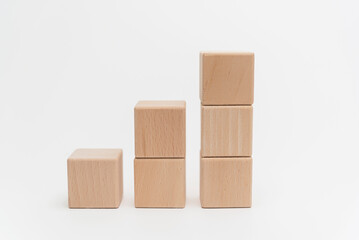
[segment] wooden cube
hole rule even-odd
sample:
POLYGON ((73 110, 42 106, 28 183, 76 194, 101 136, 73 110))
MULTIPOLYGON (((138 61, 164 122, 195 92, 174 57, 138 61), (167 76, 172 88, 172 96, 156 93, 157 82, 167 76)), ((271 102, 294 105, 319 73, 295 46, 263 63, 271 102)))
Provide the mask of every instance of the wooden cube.
POLYGON ((157 158, 162 157, 166 158, 178 157, 185 158, 186 148, 186 105, 185 101, 139 101, 135 107, 135 154, 137 158, 157 158))
POLYGON ((68 172, 68 203, 70 208, 118 208, 121 202, 123 190, 122 149, 78 149, 72 153, 67 162, 68 172))
POLYGON ((185 167, 185 159, 181 158, 173 159, 136 159, 134 160, 135 190, 135 206, 144 208, 148 207, 163 208, 182 208, 185 206, 186 190, 185 167))
POLYGON ((202 105, 237 105, 244 104, 249 105, 253 104, 254 84, 254 53, 201 53, 200 86, 200 91, 202 105))
POLYGON ((215 157, 238 156, 252 156, 252 133, 253 111, 253 106, 201 106, 201 151, 202 157, 215 157))
POLYGON ((236 207, 251 207, 252 193, 252 157, 241 157, 239 158, 201 158, 200 175, 200 200, 203 208, 213 208, 236 207))

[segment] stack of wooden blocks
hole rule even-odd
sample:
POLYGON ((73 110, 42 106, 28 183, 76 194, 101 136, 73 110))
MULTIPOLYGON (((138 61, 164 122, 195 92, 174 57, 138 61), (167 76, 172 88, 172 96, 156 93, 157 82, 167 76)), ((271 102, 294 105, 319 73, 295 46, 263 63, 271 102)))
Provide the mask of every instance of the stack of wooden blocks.
POLYGON ((186 192, 185 167, 186 141, 186 105, 184 101, 140 101, 135 107, 135 158, 134 162, 135 188, 135 207, 151 207, 182 208, 185 206, 186 192))
POLYGON ((251 207, 252 199, 252 132, 254 81, 254 53, 201 53, 200 73, 201 123, 201 151, 200 174, 200 198, 202 207, 207 208, 232 207, 251 207))

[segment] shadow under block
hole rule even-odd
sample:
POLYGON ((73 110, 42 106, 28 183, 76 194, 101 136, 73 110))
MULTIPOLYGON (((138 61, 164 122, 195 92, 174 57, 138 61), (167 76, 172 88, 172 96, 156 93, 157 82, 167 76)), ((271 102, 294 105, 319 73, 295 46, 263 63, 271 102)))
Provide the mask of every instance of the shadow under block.
POLYGON ((67 159, 68 175, 68 203, 70 208, 118 208, 122 200, 123 188, 123 176, 122 149, 78 149, 67 159))
POLYGON ((186 148, 186 105, 185 101, 139 101, 135 107, 134 113, 135 123, 135 156, 138 158, 172 158, 174 157, 185 158, 186 148))
POLYGON ((253 106, 201 106, 201 151, 202 157, 222 157, 251 156, 252 154, 252 133, 253 111, 253 106))
POLYGON ((140 207, 147 208, 145 207, 166 208, 184 208, 185 206, 186 191, 185 168, 185 158, 169 159, 139 159, 135 158, 134 162, 135 188, 135 207, 140 207))
POLYGON ((253 105, 254 83, 254 53, 201 53, 200 58, 200 93, 202 105, 253 105))
POLYGON ((215 208, 238 207, 251 207, 252 195, 252 157, 242 157, 240 158, 201 158, 200 175, 200 196, 201 206, 204 208, 215 208))

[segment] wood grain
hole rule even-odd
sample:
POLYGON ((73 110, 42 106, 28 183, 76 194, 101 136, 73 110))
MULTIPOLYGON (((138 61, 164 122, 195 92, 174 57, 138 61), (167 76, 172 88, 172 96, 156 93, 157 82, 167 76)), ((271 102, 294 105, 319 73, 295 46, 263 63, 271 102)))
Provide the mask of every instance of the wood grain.
POLYGON ((239 105, 244 104, 249 105, 253 104, 254 84, 254 53, 201 53, 200 58, 200 93, 202 105, 239 105))
POLYGON ((185 159, 134 159, 135 191, 135 206, 144 208, 148 207, 161 208, 181 208, 185 207, 186 191, 185 168, 185 159))
POLYGON ((242 157, 240 158, 201 158, 200 171, 200 200, 203 208, 212 208, 235 207, 251 207, 252 197, 252 157, 242 157))
POLYGON ((156 158, 163 157, 165 158, 180 157, 184 158, 186 151, 186 105, 185 101, 139 101, 134 110, 135 126, 135 154, 136 158, 156 158))
POLYGON ((201 106, 201 152, 203 157, 241 156, 252 156, 252 133, 253 111, 253 106, 201 106))
POLYGON ((78 149, 67 159, 68 175, 68 203, 70 208, 118 208, 121 202, 123 190, 122 149, 78 149))

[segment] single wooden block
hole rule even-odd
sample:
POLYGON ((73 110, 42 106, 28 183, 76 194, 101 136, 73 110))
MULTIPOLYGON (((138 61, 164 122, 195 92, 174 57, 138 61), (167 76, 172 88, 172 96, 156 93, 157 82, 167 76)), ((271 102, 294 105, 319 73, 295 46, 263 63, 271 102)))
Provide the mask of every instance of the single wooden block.
POLYGON ((244 104, 249 105, 253 104, 254 84, 254 53, 201 53, 200 82, 201 84, 200 89, 201 101, 203 105, 237 105, 244 104))
POLYGON ((201 158, 200 175, 200 200, 203 208, 246 207, 251 207, 252 197, 252 157, 241 157, 239 158, 201 158))
POLYGON ((135 190, 135 207, 141 207, 148 208, 146 207, 163 208, 185 208, 186 190, 185 167, 185 158, 169 159, 136 159, 134 160, 135 190))
POLYGON ((122 149, 78 149, 72 153, 67 162, 68 172, 68 203, 70 208, 118 208, 121 202, 123 190, 122 149))
POLYGON ((252 133, 253 111, 253 106, 201 106, 201 153, 203 157, 215 157, 238 156, 252 156, 252 133))
POLYGON ((169 158, 176 157, 185 158, 186 148, 186 105, 185 101, 141 101, 136 104, 134 112, 135 124, 135 154, 136 158, 161 158, 159 157, 169 158))

